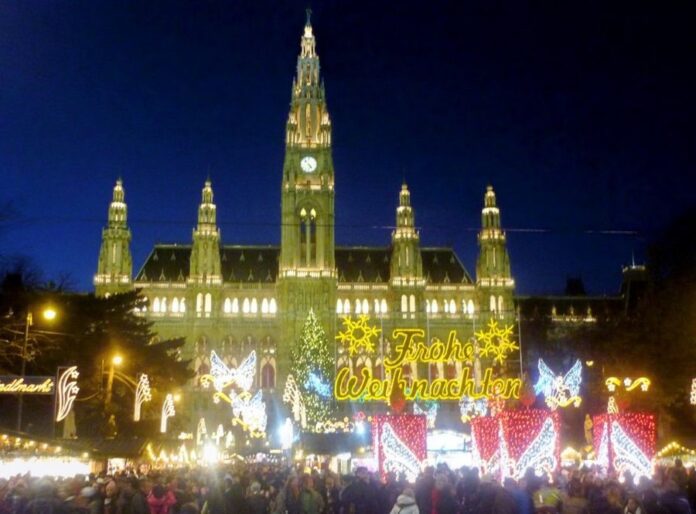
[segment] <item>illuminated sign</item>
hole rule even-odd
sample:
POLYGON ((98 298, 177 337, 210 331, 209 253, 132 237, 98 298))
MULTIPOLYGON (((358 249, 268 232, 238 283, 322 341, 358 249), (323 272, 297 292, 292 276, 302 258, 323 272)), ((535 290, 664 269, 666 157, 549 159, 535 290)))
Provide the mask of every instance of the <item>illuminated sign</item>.
MULTIPOLYGON (((480 398, 498 397, 503 399, 518 398, 522 383, 520 378, 495 378, 493 368, 486 368, 478 381, 473 372, 473 363, 478 356, 491 358, 494 363, 503 363, 510 352, 520 349, 511 338, 513 326, 499 327, 496 320, 491 320, 486 329, 476 333, 477 342, 462 343, 457 337, 456 331, 451 330, 446 343, 436 338, 429 346, 424 340, 424 330, 415 328, 395 328, 392 333, 395 355, 385 359, 383 364, 387 375, 386 379, 374 378, 369 367, 363 367, 358 376, 353 375, 350 368, 346 367, 339 370, 335 379, 334 394, 337 400, 389 401, 395 388, 402 391, 405 400, 459 400, 463 397, 480 398), (404 375, 404 368, 414 363, 422 364, 464 362, 471 364, 463 368, 460 376, 454 378, 418 379, 408 380, 404 375)), ((371 331, 363 315, 358 325, 344 321, 345 331, 338 334, 337 339, 347 345, 349 352, 353 353, 362 347, 368 353, 374 352, 374 346, 365 334, 377 335, 375 331, 371 331)))
POLYGON ((2 375, 0 378, 0 394, 44 394, 49 395, 54 393, 55 385, 55 378, 48 376, 28 376, 22 377, 11 375, 2 375))

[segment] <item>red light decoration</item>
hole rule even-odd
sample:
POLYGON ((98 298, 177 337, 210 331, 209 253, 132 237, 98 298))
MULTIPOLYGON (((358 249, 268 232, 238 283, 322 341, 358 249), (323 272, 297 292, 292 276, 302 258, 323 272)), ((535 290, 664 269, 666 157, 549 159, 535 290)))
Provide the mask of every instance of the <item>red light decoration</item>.
POLYGON ((427 457, 426 437, 427 433, 427 420, 425 415, 375 415, 372 420, 373 445, 378 461, 379 471, 382 476, 391 470, 397 473, 404 472, 409 481, 414 481, 419 471, 422 463, 427 457))
POLYGON ((632 412, 622 412, 615 414, 602 414, 593 417, 593 441, 597 464, 608 471, 612 470, 621 475, 628 470, 635 478, 652 475, 652 458, 655 453, 656 437, 656 422, 655 417, 652 413, 632 412))
POLYGON ((520 477, 526 472, 527 468, 533 468, 538 474, 552 472, 558 468, 560 461, 560 421, 557 413, 539 409, 525 409, 513 411, 503 411, 492 417, 476 418, 471 421, 474 450, 474 457, 478 462, 484 473, 494 473, 503 478, 507 476, 520 477))

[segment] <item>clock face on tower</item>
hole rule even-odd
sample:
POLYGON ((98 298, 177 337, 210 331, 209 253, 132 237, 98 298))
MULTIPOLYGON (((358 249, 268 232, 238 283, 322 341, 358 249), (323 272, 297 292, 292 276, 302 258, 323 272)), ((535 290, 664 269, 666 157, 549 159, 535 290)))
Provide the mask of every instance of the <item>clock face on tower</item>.
POLYGON ((315 171, 317 167, 317 162, 315 158, 311 156, 305 156, 300 160, 300 165, 303 171, 307 173, 311 173, 315 171))

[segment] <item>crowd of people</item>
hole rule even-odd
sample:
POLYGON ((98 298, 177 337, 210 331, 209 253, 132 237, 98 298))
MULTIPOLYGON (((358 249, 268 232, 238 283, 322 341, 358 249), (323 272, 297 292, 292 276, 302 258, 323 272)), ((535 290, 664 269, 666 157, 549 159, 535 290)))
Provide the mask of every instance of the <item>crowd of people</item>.
POLYGON ((143 477, 127 472, 60 479, 20 477, 0 481, 0 514, 503 514, 696 514, 696 472, 677 461, 673 467, 658 469, 653 480, 641 479, 636 485, 630 476, 620 480, 600 477, 589 469, 566 470, 549 479, 530 472, 518 481, 508 478, 501 484, 491 476, 466 468, 454 471, 443 465, 426 468, 414 483, 409 483, 391 473, 381 479, 363 467, 348 475, 340 476, 323 467, 309 471, 295 467, 256 463, 169 471, 152 471, 143 477))

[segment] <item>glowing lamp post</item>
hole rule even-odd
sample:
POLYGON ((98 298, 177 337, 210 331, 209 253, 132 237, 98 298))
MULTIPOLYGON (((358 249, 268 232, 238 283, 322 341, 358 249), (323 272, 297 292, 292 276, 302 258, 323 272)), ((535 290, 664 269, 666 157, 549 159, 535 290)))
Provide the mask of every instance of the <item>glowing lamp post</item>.
MULTIPOLYGON (((27 372, 26 371, 27 351, 28 347, 30 328, 33 324, 33 315, 31 311, 27 311, 25 319, 25 325, 23 345, 21 360, 21 371, 20 375, 23 380, 27 372)), ((22 425, 23 403, 23 394, 19 392, 18 408, 17 413, 16 428, 17 432, 21 431, 22 425)), ((50 322, 54 321, 57 317, 57 311, 51 307, 46 307, 42 312, 43 319, 50 322)))

